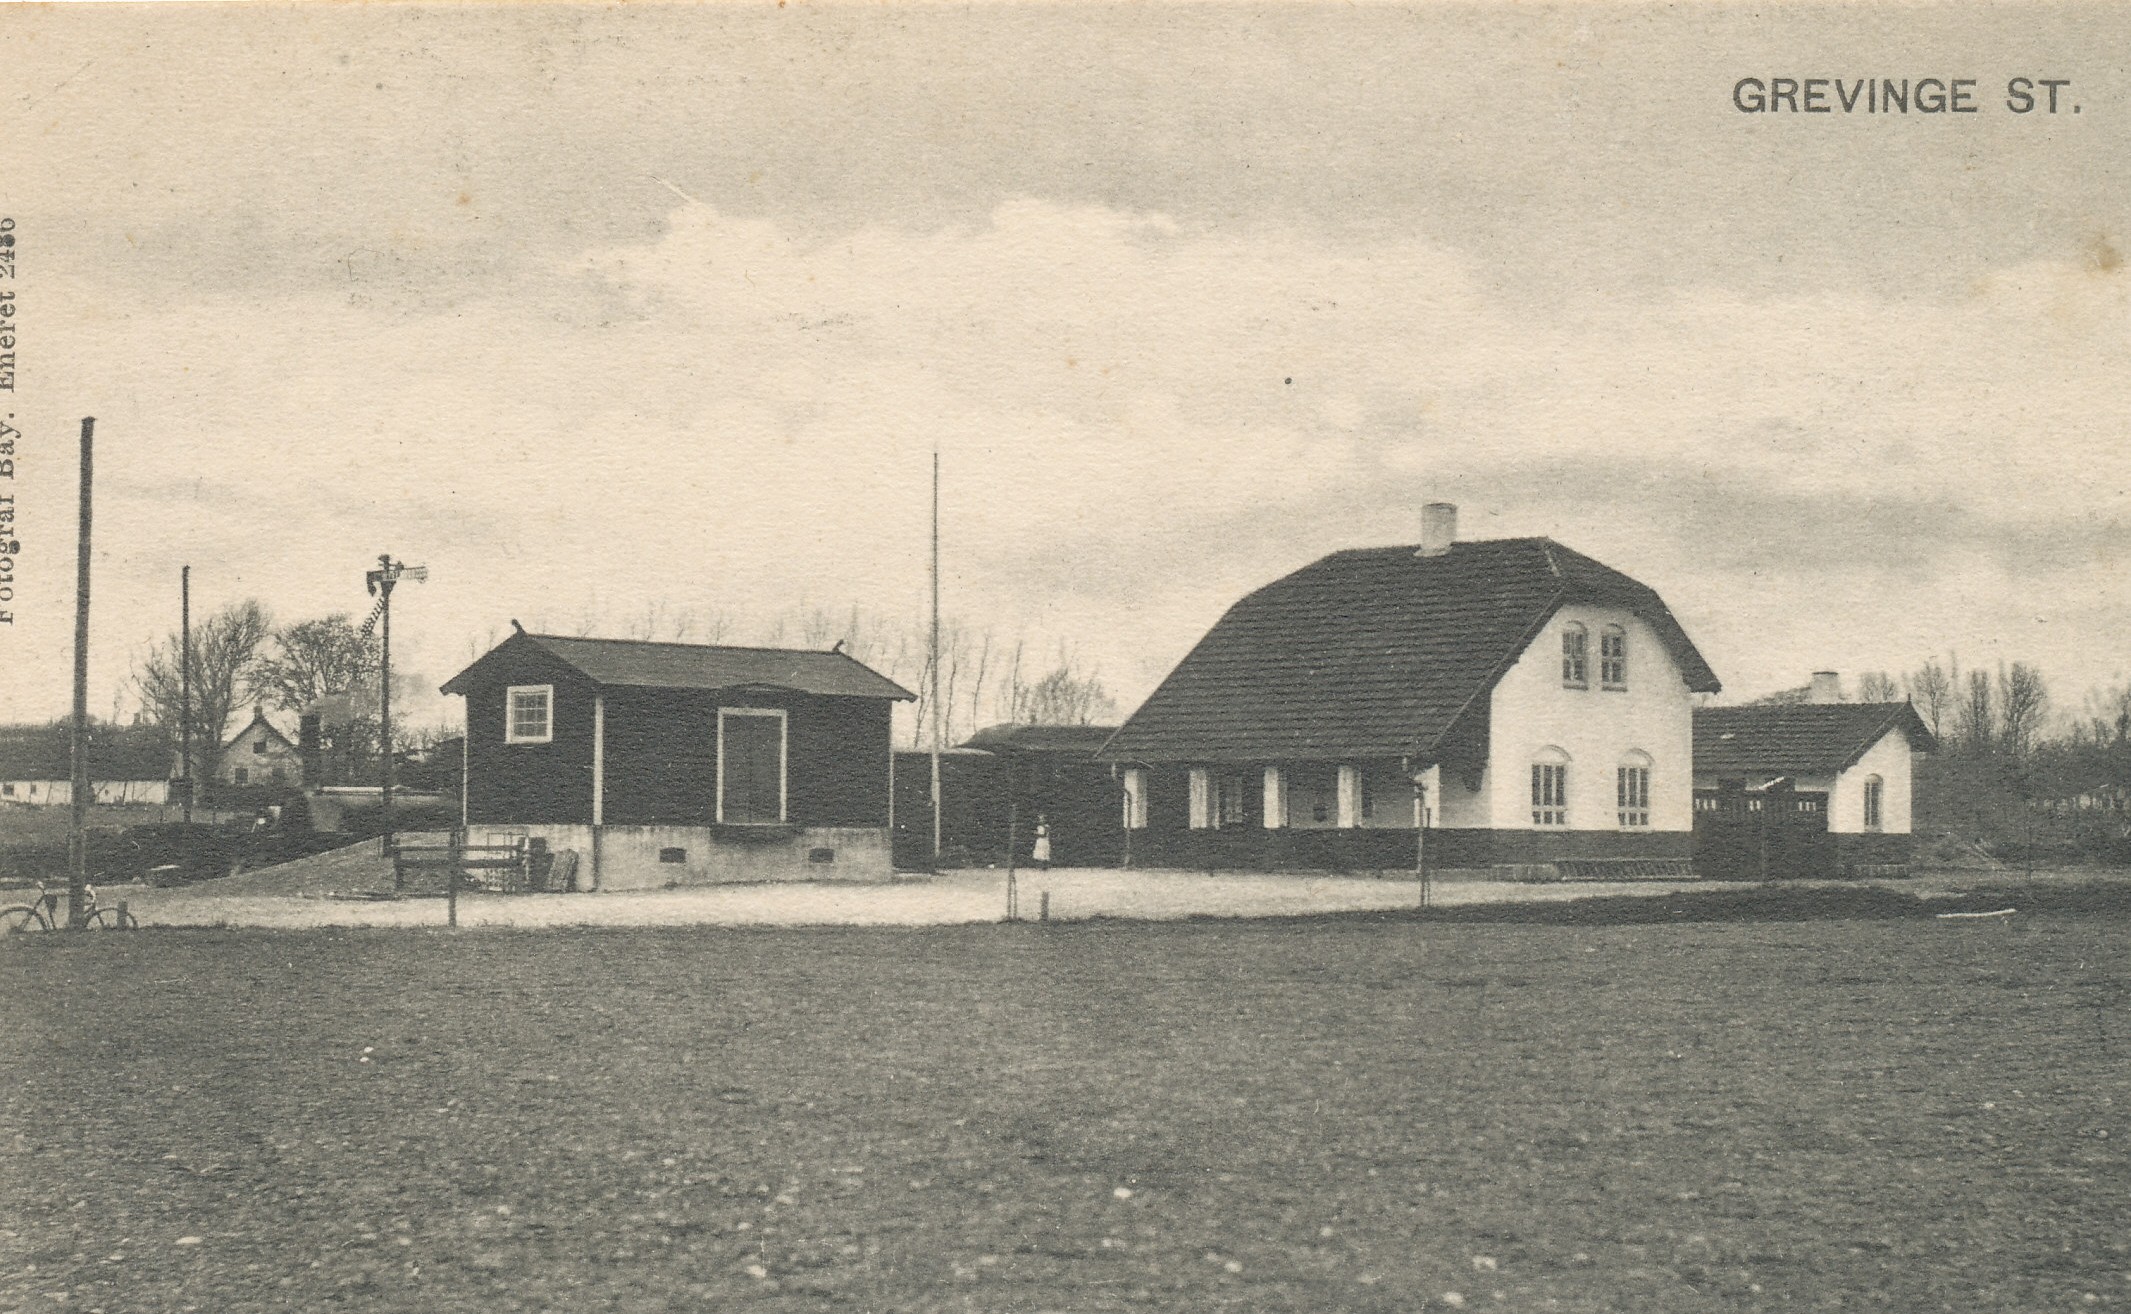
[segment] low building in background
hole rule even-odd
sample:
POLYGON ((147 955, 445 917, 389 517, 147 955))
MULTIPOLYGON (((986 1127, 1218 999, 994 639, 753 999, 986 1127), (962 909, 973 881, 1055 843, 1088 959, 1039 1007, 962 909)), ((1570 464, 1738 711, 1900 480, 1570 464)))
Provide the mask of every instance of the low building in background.
MULTIPOLYGON (((139 804, 161 806, 177 802, 171 781, 177 766, 175 755, 159 729, 145 726, 114 726, 97 723, 91 726, 88 745, 88 763, 94 803, 101 805, 139 804)), ((62 721, 48 724, 0 727, 0 805, 72 806, 71 727, 62 721)))
POLYGON ((218 771, 218 783, 233 786, 278 786, 299 787, 306 782, 304 757, 295 740, 272 721, 263 706, 255 706, 253 718, 223 744, 218 771))

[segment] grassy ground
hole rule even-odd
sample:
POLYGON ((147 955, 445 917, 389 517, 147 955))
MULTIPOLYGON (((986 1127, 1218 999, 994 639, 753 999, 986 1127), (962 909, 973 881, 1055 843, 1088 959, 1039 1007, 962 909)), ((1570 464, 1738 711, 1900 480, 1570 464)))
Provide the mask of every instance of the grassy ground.
POLYGON ((1516 925, 1503 908, 1320 921, 812 930, 600 930, 530 933, 148 931, 134 936, 21 938, 0 952, 7 1074, 0 1127, 0 1310, 1087 1310, 1120 1308, 1290 1310, 2066 1309, 2121 1306, 2131 1295, 2131 1166, 2125 1158, 2129 917, 2111 897, 1995 923, 1946 923, 1859 891, 1854 906, 1702 903, 1698 918, 1629 900, 1642 924, 1516 925))

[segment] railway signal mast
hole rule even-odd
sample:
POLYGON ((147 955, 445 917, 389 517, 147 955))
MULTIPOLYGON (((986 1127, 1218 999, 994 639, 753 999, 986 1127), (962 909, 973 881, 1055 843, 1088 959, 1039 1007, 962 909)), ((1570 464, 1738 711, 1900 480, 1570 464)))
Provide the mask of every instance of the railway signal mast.
POLYGON ((380 554, 378 568, 366 573, 367 591, 378 600, 365 627, 366 633, 372 623, 381 621, 380 724, 381 776, 381 810, 385 844, 388 849, 393 842, 393 820, 394 762, 391 714, 391 600, 393 589, 402 578, 425 582, 428 572, 426 566, 411 566, 393 560, 389 554, 380 554))

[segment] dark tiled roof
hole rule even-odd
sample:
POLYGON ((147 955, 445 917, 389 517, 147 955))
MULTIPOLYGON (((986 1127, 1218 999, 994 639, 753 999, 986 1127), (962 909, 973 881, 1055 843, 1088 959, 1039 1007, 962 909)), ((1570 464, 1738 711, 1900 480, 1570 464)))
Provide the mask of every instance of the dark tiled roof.
POLYGON ((462 680, 491 656, 514 643, 532 643, 598 685, 715 690, 746 687, 783 689, 808 694, 909 700, 915 696, 845 653, 834 651, 735 647, 566 637, 519 633, 443 686, 444 693, 463 693, 462 680))
POLYGON ((969 738, 963 746, 982 750, 1093 755, 1116 731, 1116 726, 1074 725, 1043 725, 1006 723, 983 728, 969 738))
POLYGON ((224 744, 225 749, 233 748, 256 728, 262 726, 286 747, 294 750, 297 746, 296 741, 277 726, 261 712, 255 711, 254 715, 239 731, 228 737, 224 744))
POLYGON ((1847 769, 1894 727, 1905 730, 1913 751, 1936 751, 1937 744, 1910 703, 1832 703, 1699 708, 1693 714, 1694 770, 1699 775, 1794 774, 1825 774, 1847 769))
MULTIPOLYGON (((131 728, 94 727, 89 735, 89 773, 95 781, 162 780, 173 776, 175 755, 162 741, 158 732, 131 728)), ((70 729, 64 724, 0 727, 0 780, 71 780, 70 729)))
POLYGON ((1631 611, 1657 631, 1693 691, 1716 691, 1720 683, 1655 592, 1627 576, 1545 538, 1461 542, 1443 555, 1422 558, 1412 546, 1338 552, 1255 592, 1236 603, 1101 751, 1105 760, 1232 761, 1415 755, 1431 759, 1463 712, 1485 696, 1559 606, 1572 602, 1609 604, 1631 611))

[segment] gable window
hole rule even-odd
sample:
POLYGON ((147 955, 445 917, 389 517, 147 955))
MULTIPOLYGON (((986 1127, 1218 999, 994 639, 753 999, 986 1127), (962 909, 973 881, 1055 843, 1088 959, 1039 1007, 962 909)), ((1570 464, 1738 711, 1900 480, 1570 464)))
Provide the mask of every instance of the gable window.
POLYGON ((247 768, 239 767, 232 771, 232 783, 240 785, 249 783, 249 772, 247 768))
POLYGON ((1863 823, 1866 830, 1877 831, 1883 827, 1884 780, 1876 774, 1867 777, 1864 782, 1863 805, 1863 823))
POLYGON ((547 743, 552 740, 552 715, 553 685, 512 686, 507 689, 506 742, 516 744, 547 743))
POLYGON ((1649 784, 1650 780, 1650 758, 1638 750, 1625 755, 1617 769, 1616 799, 1618 825, 1624 829, 1641 829, 1650 826, 1649 784))
POLYGON ((1539 754, 1531 768, 1531 783, 1532 821, 1534 826, 1565 827, 1568 823, 1567 800, 1567 757, 1557 749, 1548 749, 1539 754))
POLYGON ((1562 679, 1565 686, 1575 688, 1588 688, 1588 633, 1582 624, 1571 622, 1562 630, 1562 679))
POLYGON ((265 738, 261 738, 253 744, 253 751, 255 755, 265 755, 268 751, 268 742, 265 738))
POLYGON ((1605 689, 1625 690, 1627 678, 1627 636, 1622 626, 1610 625, 1603 630, 1601 637, 1601 683, 1605 689))
POLYGON ((786 820, 786 713, 780 709, 720 708, 719 716, 717 821, 728 825, 777 824, 786 820))

